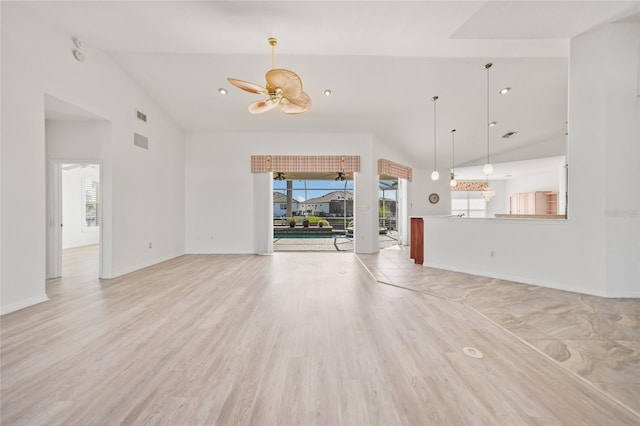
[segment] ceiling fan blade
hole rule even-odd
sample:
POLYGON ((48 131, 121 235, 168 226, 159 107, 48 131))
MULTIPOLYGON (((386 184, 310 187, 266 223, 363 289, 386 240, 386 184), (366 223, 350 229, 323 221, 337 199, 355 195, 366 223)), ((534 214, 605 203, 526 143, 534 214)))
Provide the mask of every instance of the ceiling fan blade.
POLYGON ((251 93, 258 94, 265 94, 268 92, 265 88, 253 83, 248 82, 232 78, 226 79, 233 85, 241 89, 251 93))
POLYGON ((259 114, 268 111, 277 107, 278 103, 276 102, 272 102, 268 100, 261 100, 263 101, 258 101, 253 103, 248 107, 249 111, 253 114, 259 114))
POLYGON ((71 170, 82 167, 82 165, 80 164, 70 164, 68 165, 64 165, 62 168, 62 170, 66 171, 71 170))
POLYGON ((287 103, 283 102, 279 105, 282 111, 288 114, 299 114, 305 112, 311 108, 312 102, 310 98, 306 92, 302 92, 300 96, 296 99, 291 100, 287 103))
POLYGON ((302 82, 298 75, 292 71, 284 69, 271 69, 266 74, 267 88, 270 92, 278 88, 282 88, 282 96, 290 100, 298 98, 302 92, 302 82))

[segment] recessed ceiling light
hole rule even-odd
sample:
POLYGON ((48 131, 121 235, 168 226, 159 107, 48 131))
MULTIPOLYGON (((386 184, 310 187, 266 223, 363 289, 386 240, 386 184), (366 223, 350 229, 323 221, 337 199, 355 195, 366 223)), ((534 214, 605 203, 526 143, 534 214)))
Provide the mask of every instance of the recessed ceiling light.
POLYGON ((510 87, 504 87, 506 88, 502 88, 499 92, 500 94, 504 94, 503 95, 508 93, 511 89, 510 87))
POLYGON ((221 95, 226 95, 228 93, 226 89, 225 88, 221 88, 218 90, 221 95))
POLYGON ((330 96, 332 95, 332 91, 329 89, 325 89, 323 92, 324 95, 326 96, 330 96))
POLYGON ((501 137, 504 138, 509 138, 514 135, 518 133, 514 131, 510 131, 506 133, 501 137))
POLYGON ((497 123, 498 122, 494 121, 489 123, 489 127, 492 127, 497 125, 497 123))

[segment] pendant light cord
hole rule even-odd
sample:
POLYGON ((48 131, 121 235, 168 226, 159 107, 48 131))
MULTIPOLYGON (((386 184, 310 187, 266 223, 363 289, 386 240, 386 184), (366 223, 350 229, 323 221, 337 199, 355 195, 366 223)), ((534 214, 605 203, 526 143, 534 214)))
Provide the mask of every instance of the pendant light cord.
POLYGON ((439 97, 435 95, 432 99, 434 103, 434 166, 433 170, 435 171, 437 170, 436 165, 437 167, 437 159, 436 138, 436 101, 437 101, 439 97))
POLYGON ((452 173, 455 177, 455 133, 456 129, 452 129, 451 131, 452 137, 452 173))
POLYGON ((489 95, 490 91, 489 86, 490 81, 489 76, 489 70, 492 65, 493 64, 489 63, 485 67, 487 71, 486 78, 487 82, 486 86, 487 90, 487 94, 486 98, 487 106, 486 110, 487 112, 486 128, 487 136, 487 164, 490 164, 490 141, 489 143, 490 135, 489 129, 490 117, 490 108, 489 95))

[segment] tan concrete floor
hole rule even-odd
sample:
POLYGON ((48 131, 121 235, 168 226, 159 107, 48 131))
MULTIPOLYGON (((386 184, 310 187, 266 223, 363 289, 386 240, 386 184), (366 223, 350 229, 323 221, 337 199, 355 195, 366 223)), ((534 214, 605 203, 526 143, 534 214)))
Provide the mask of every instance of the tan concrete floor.
POLYGON ((386 283, 465 304, 469 306, 563 366, 588 381, 594 386, 609 394, 635 411, 640 413, 640 299, 615 299, 598 297, 426 267, 415 264, 409 257, 409 247, 396 246, 381 251, 377 254, 361 254, 357 255, 375 278, 382 283, 386 283))

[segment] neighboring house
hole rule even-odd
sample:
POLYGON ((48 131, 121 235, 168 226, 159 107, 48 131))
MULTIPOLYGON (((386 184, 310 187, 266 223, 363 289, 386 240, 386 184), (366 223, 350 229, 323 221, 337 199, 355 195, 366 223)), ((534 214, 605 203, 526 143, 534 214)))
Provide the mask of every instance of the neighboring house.
POLYGON ((347 216, 353 216, 353 193, 349 191, 332 191, 320 197, 310 199, 300 203, 300 210, 306 214, 316 216, 344 216, 345 209, 347 216))
MULTIPOLYGON (((274 218, 282 217, 287 216, 287 197, 285 193, 278 192, 273 191, 273 214, 274 218)), ((294 213, 299 211, 299 204, 297 200, 292 199, 292 210, 294 213)))

